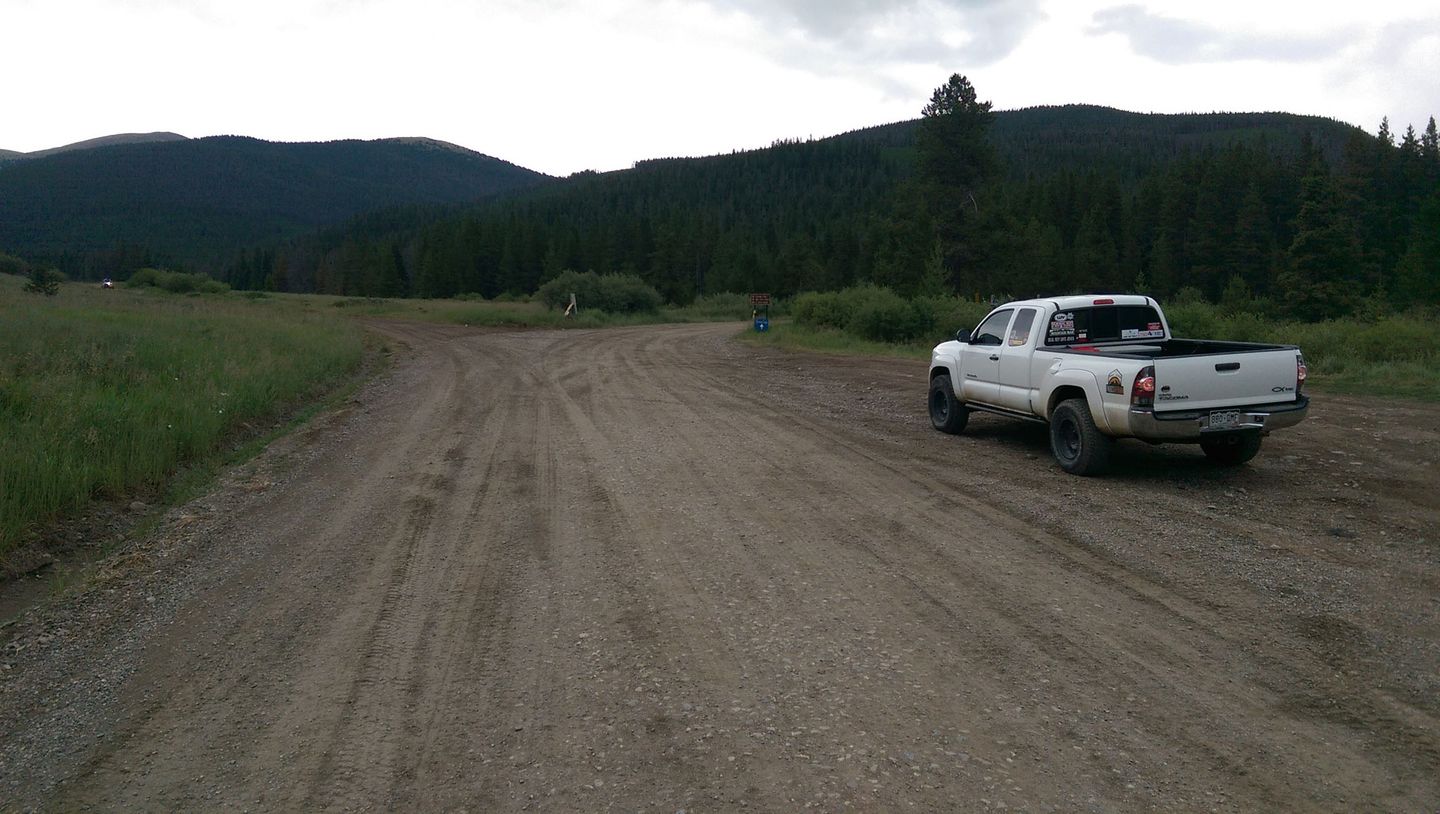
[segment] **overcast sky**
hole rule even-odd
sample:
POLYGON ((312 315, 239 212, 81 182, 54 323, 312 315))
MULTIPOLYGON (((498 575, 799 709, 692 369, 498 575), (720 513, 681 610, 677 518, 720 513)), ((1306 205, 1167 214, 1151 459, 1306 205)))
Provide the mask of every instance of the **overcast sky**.
POLYGON ((113 133, 170 130, 189 136, 240 134, 285 141, 418 136, 438 138, 551 174, 622 168, 644 158, 707 154, 764 146, 777 139, 818 137, 917 116, 932 90, 953 73, 965 74, 997 109, 1086 102, 1142 112, 1281 111, 1329 116, 1373 131, 1387 114, 1397 134, 1440 113, 1440 1, 1374 0, 1364 3, 1210 0, 1204 3, 1031 0, 155 0, 0 0, 0 148, 29 151, 113 133))

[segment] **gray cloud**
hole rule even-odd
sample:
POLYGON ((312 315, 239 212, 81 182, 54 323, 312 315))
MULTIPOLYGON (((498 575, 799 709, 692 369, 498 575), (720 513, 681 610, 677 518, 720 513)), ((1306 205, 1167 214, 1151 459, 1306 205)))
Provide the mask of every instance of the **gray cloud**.
POLYGON ((831 0, 703 0, 718 10, 739 12, 778 29, 777 34, 800 37, 808 48, 780 54, 786 61, 810 68, 829 68, 843 62, 853 69, 881 64, 942 62, 965 68, 984 66, 1007 56, 1042 17, 1036 0, 831 0))
POLYGON ((1223 30, 1207 25, 1154 14, 1137 5, 1125 5, 1104 9, 1095 13, 1090 34, 1118 33, 1128 37, 1133 52, 1167 64, 1209 63, 1248 60, 1292 62, 1308 62, 1326 59, 1351 43, 1352 37, 1339 33, 1320 35, 1279 35, 1223 30))

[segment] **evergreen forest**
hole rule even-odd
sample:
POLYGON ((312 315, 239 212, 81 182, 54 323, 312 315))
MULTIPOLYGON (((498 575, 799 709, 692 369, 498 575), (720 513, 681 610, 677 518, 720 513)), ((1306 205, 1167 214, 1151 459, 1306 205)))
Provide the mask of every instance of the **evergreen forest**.
POLYGON ((1384 122, 1377 137, 1332 120, 1283 114, 1144 115, 1084 106, 1032 109, 995 114, 972 98, 969 109, 931 105, 922 119, 815 141, 779 141, 768 149, 704 158, 647 160, 626 171, 585 174, 456 214, 402 208, 363 217, 305 239, 245 252, 225 273, 234 286, 369 296, 526 295, 568 269, 636 275, 676 304, 716 292, 766 291, 779 296, 873 282, 905 295, 957 293, 967 298, 1025 296, 1087 290, 1140 290, 1165 298, 1182 291, 1209 299, 1270 297, 1291 316, 1317 320, 1380 304, 1440 301, 1440 163, 1434 120, 1419 136, 1411 127, 1397 140, 1384 122), (967 136, 935 136, 937 124, 966 120, 967 136))
POLYGON ((909 297, 950 295, 986 299, 1086 291, 1141 291, 1160 297, 1268 303, 1287 317, 1310 320, 1440 302, 1440 155, 1435 122, 1397 134, 1383 121, 1376 135, 1331 119, 1280 113, 1140 114, 1081 104, 997 112, 958 74, 937 89, 919 118, 818 140, 778 141, 768 148, 707 157, 647 159, 626 170, 554 179, 478 154, 423 139, 285 146, 230 137, 82 150, 0 165, 0 248, 81 279, 122 278, 144 266, 210 274, 236 288, 378 297, 529 296, 567 271, 634 276, 678 306, 712 293, 764 291, 781 297, 869 284, 909 297))

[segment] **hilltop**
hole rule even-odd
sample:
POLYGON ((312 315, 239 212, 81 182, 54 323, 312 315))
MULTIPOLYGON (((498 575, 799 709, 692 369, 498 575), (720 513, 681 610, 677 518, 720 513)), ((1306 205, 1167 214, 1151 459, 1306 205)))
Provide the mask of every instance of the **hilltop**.
POLYGON ((112 137, 97 146, 75 146, 0 165, 0 248, 35 259, 61 263, 82 274, 112 254, 212 269, 244 246, 293 237, 368 211, 401 205, 469 203, 547 182, 550 177, 452 144, 420 138, 312 143, 280 143, 239 136, 115 143, 112 137))

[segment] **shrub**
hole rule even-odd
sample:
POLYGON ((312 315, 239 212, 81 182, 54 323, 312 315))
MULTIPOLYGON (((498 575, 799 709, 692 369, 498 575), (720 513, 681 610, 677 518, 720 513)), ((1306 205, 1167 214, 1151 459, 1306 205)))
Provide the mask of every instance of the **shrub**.
POLYGON ((913 341, 933 332, 935 327, 933 312, 928 308, 910 302, 887 290, 882 293, 873 293, 864 300, 855 311, 847 327, 848 331, 868 340, 897 343, 913 341))
MULTIPOLYGON (((717 293, 697 297, 684 309, 692 316, 699 318, 748 319, 754 310, 747 295, 738 293, 717 293)), ((770 309, 773 316, 779 309, 778 304, 770 309)))
POLYGON ((1255 342, 1288 341, 1275 338, 1275 322, 1257 314, 1245 311, 1226 318, 1217 325, 1218 334, 1200 338, 1214 338, 1232 341, 1255 342))
POLYGON ((1170 300, 1170 306, 1181 305, 1187 305, 1206 304, 1207 300, 1204 294, 1199 288, 1192 286, 1186 286, 1179 289, 1170 300))
POLYGON ((0 253, 0 273, 15 275, 24 275, 28 274, 30 267, 28 263, 22 259, 5 253, 0 253))
POLYGON ((36 266, 31 268, 28 275, 29 279, 24 288, 27 292, 52 296, 58 294, 60 283, 65 280, 65 276, 55 269, 47 269, 36 266))
POLYGON ((152 287, 175 293, 223 293, 230 290, 229 285, 203 274, 176 272, 151 268, 142 268, 133 273, 126 282, 126 287, 152 287))
POLYGON ((921 297, 914 300, 915 306, 928 310, 937 332, 948 336, 960 328, 971 329, 977 327, 979 323, 993 308, 988 302, 973 302, 955 297, 937 296, 935 297, 921 297))
POLYGON ((637 276, 616 274, 599 275, 593 272, 567 271, 539 287, 536 297, 550 309, 563 309, 568 305, 571 292, 575 294, 580 308, 616 313, 656 312, 662 303, 661 295, 637 276))
POLYGON ((847 288, 837 292, 807 292, 796 297, 790 311, 798 323, 802 325, 847 330, 855 316, 866 303, 884 301, 897 296, 888 289, 872 285, 865 285, 847 288))
POLYGON ((1179 300, 1166 307, 1165 311, 1173 336, 1186 338, 1209 339, 1220 338, 1221 328, 1220 316, 1216 307, 1202 302, 1179 300))

